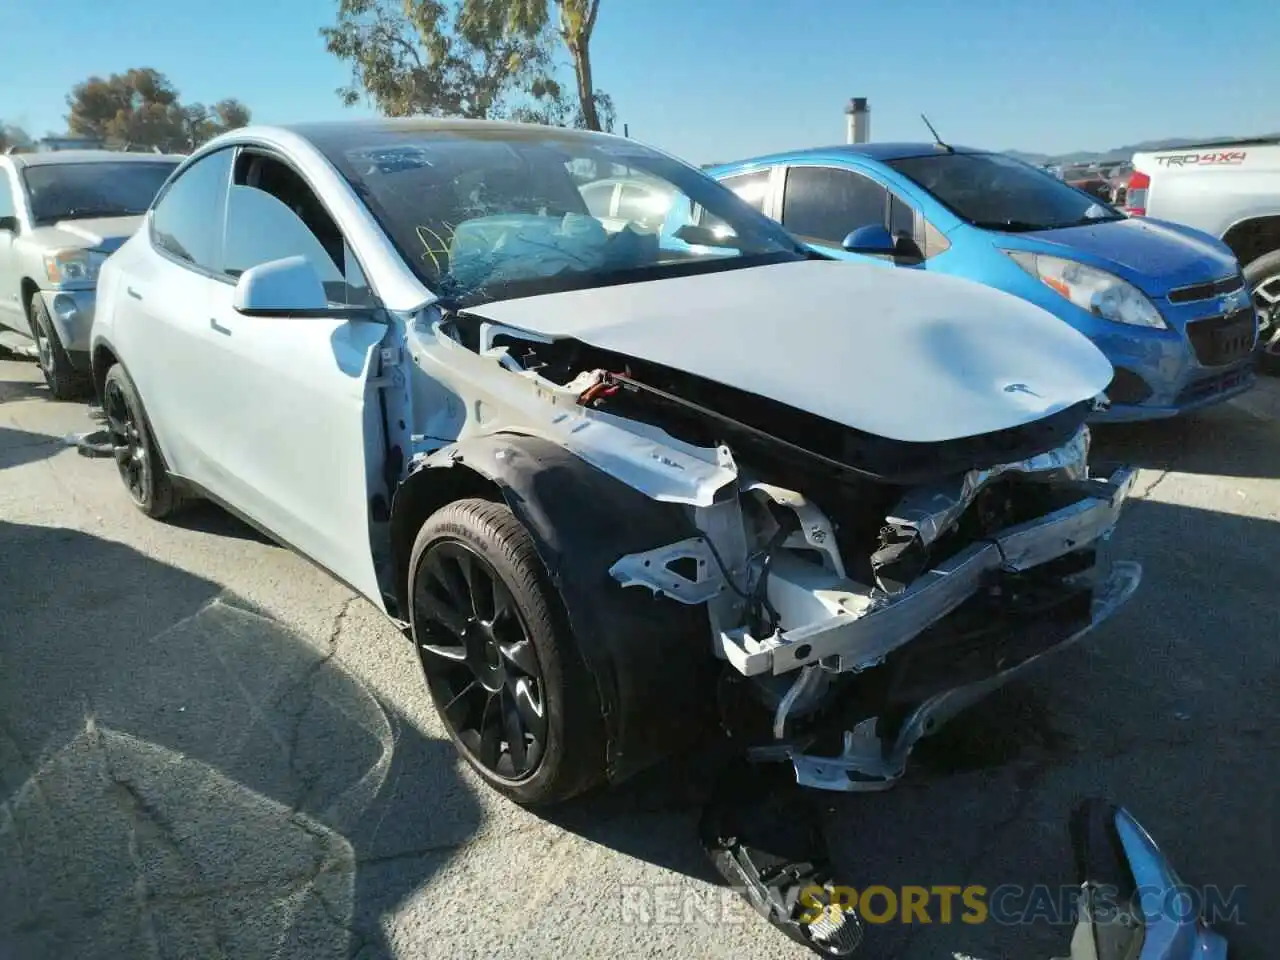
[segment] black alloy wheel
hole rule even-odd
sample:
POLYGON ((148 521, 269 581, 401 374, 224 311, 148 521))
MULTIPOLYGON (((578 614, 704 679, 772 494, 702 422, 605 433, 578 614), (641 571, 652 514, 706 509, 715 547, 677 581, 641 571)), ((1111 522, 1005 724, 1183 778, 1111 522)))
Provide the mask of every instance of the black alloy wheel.
POLYGON ((121 478, 136 505, 145 508, 152 498, 153 484, 153 470, 144 436, 139 413, 130 402, 123 384, 119 379, 109 378, 104 387, 103 407, 113 452, 121 478))
POLYGON ((121 478, 133 502, 142 512, 155 519, 165 518, 185 503, 186 498, 169 473, 152 435, 136 388, 122 366, 117 363, 108 370, 102 386, 102 409, 111 450, 121 478))
POLYGON ((453 538, 435 541, 421 557, 414 585, 415 623, 419 631, 418 646, 431 693, 447 726, 470 758, 505 783, 529 779, 537 770, 547 748, 548 720, 545 679, 532 638, 511 593, 491 564, 468 545, 453 538))

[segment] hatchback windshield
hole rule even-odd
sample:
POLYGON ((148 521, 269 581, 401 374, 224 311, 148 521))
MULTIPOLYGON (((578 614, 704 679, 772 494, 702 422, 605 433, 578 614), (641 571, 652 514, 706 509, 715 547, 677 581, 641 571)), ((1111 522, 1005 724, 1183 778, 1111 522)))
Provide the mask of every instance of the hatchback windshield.
POLYGON ((448 300, 470 302, 803 259, 807 254, 785 231, 706 175, 671 158, 628 141, 541 130, 532 133, 505 131, 362 133, 365 142, 320 145, 362 196, 423 282, 448 300))
POLYGON ((888 161, 891 166, 932 194, 957 215, 982 228, 1006 231, 1024 231, 1060 228, 1124 218, 1117 211, 1045 172, 1007 156, 992 154, 943 153, 888 161))
POLYGON ((23 174, 35 225, 54 223, 59 220, 144 214, 161 187, 178 162, 127 161, 123 162, 85 162, 34 164, 25 168, 23 174))

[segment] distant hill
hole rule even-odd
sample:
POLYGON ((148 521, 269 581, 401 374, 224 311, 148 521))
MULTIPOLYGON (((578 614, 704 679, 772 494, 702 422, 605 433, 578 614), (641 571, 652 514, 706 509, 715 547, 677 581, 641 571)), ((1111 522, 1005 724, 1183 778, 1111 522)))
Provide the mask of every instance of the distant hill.
MULTIPOLYGON (((1055 155, 1013 150, 1005 150, 1006 154, 1033 164, 1071 164, 1126 160, 1130 159, 1134 153, 1158 150, 1175 149, 1181 147, 1208 143, 1220 140, 1231 140, 1246 139, 1239 137, 1204 137, 1200 138, 1173 138, 1140 142, 1103 151, 1078 151, 1055 155)), ((1260 134, 1257 139, 1280 138, 1280 133, 1260 134)))

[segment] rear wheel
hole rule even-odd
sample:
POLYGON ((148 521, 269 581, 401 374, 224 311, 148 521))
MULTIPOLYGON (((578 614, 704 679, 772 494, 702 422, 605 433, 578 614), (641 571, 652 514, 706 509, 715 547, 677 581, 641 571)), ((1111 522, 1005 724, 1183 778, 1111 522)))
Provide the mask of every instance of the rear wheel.
POLYGON ((593 680, 585 666, 557 596, 527 531, 505 504, 469 498, 446 506, 428 518, 417 536, 410 562, 411 628, 430 693, 444 723, 461 754, 482 778, 507 796, 523 804, 544 804, 563 800, 600 782, 605 774, 603 719, 593 680))
POLYGON ((43 299, 39 293, 34 293, 29 304, 29 316, 32 335, 36 345, 39 364, 47 384, 55 400, 65 401, 85 398, 91 391, 91 381, 88 375, 76 370, 62 344, 43 299))
POLYGON ((1250 290, 1259 321, 1260 370, 1273 374, 1280 374, 1280 251, 1274 251, 1252 261, 1244 269, 1244 274, 1250 290))
POLYGON ((131 499, 140 510, 152 518, 161 519, 173 512, 181 503, 181 498, 168 473, 149 429, 136 388, 122 366, 117 364, 108 369, 103 388, 103 409, 118 471, 131 499))

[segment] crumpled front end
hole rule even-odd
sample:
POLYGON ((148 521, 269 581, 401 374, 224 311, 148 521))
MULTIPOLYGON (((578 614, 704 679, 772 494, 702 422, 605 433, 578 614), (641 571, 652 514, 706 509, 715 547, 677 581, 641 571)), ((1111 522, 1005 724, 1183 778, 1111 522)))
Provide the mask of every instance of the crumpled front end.
MULTIPOLYGON (((582 637, 608 649, 592 667, 602 685, 629 686, 609 716, 619 724, 613 757, 630 770, 641 753, 622 730, 648 730, 678 711, 645 691, 687 680, 701 702, 717 705, 723 722, 746 725, 761 754, 791 761, 804 784, 839 790, 881 790, 899 778, 915 741, 1031 664, 1081 637, 1122 605, 1141 579, 1137 565, 1110 562, 1107 543, 1134 481, 1131 469, 1095 478, 1088 468, 1090 399, 1082 399, 1031 421, 1010 414, 1005 428, 978 435, 931 425, 914 433, 944 439, 896 439, 817 415, 759 393, 572 340, 542 337, 463 312, 417 328, 416 362, 431 373, 413 404, 433 414, 417 426, 425 442, 414 458, 428 468, 452 462, 483 437, 523 435, 554 446, 609 483, 584 481, 580 502, 562 504, 576 516, 596 516, 611 484, 620 484, 644 498, 624 518, 548 523, 546 499, 564 500, 568 487, 508 496, 526 523, 543 532, 547 567, 563 572, 567 557, 592 559, 562 577, 561 593, 582 637), (444 385, 468 376, 466 404, 444 385), (680 614, 680 636, 657 624, 667 614, 680 614), (599 627, 626 606, 626 629, 599 627), (718 689, 702 681, 704 666, 722 678, 718 689), (656 598, 652 606, 633 602, 645 592, 656 598), (431 437, 459 437, 456 443, 427 442, 431 437), (578 596, 597 576, 606 582, 578 596)), ((490 477, 482 454, 471 457, 473 468, 490 477)))
POLYGON ((1043 658, 1081 638, 1124 604, 1141 581, 1137 563, 1111 563, 1107 544, 1135 478, 1133 469, 1093 478, 1088 469, 1089 432, 1082 425, 1065 443, 1037 455, 902 489, 883 514, 874 538, 862 536, 867 551, 859 555, 849 527, 857 524, 860 504, 835 501, 838 519, 804 494, 739 474, 736 494, 693 510, 700 536, 617 559, 610 572, 623 587, 641 587, 687 604, 706 604, 715 651, 770 714, 770 738, 756 749, 757 758, 790 759, 801 784, 833 791, 883 790, 901 777, 915 742, 1043 658))

